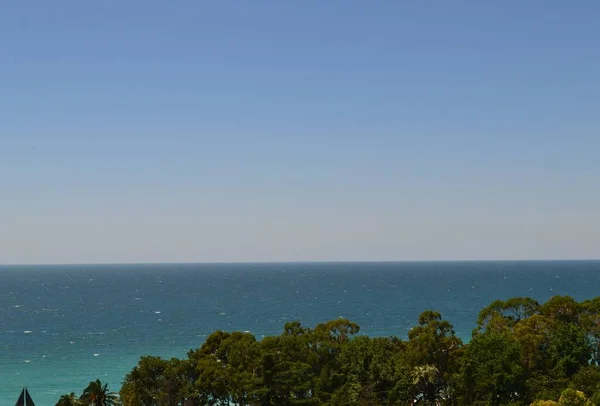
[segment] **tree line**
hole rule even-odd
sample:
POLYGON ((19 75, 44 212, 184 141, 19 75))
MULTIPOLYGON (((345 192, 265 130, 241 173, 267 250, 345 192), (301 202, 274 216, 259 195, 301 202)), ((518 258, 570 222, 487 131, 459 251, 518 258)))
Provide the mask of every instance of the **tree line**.
POLYGON ((310 328, 296 321, 287 323, 280 335, 266 337, 259 341, 250 333, 217 331, 211 334, 200 348, 189 351, 185 359, 144 356, 125 378, 118 399, 111 397, 108 403, 83 403, 101 406, 117 403, 127 406, 209 406, 374 405, 519 406, 523 405, 552 406, 600 405, 600 297, 579 303, 569 296, 555 296, 542 304, 530 298, 517 298, 494 302, 481 310, 470 341, 465 343, 455 335, 452 324, 435 311, 423 312, 405 340, 395 337, 370 337, 359 334, 359 326, 347 319, 332 320, 310 328))

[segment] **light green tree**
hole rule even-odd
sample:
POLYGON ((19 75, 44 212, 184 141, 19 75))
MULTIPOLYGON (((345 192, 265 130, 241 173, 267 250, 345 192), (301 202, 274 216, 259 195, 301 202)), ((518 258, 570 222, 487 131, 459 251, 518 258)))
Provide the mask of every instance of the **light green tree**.
POLYGON ((562 392, 561 396, 558 402, 558 406, 591 406, 591 402, 587 398, 583 392, 574 389, 568 388, 562 392))

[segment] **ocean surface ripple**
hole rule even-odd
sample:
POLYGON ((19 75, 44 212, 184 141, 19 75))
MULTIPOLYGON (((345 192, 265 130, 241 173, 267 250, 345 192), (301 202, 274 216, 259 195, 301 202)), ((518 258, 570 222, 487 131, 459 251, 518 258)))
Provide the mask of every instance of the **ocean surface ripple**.
POLYGON ((74 391, 79 394, 90 380, 98 378, 109 383, 109 389, 118 390, 125 375, 143 354, 184 357, 189 349, 199 347, 208 335, 217 329, 252 332, 258 339, 266 335, 279 334, 287 321, 298 320, 309 326, 340 317, 347 317, 361 326, 361 334, 376 336, 396 335, 404 338, 422 310, 435 309, 453 323, 458 336, 468 341, 480 309, 494 300, 526 295, 542 301, 554 295, 570 295, 579 300, 595 297, 600 291, 600 261, 505 261, 497 262, 331 263, 263 264, 203 264, 52 266, 0 266, 0 403, 15 402, 22 387, 28 387, 33 398, 39 405, 54 405, 62 393, 74 391))

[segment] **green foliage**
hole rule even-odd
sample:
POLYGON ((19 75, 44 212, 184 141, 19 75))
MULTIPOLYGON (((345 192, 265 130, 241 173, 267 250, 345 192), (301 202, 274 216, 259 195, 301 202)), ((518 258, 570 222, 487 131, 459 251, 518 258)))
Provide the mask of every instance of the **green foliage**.
POLYGON ((526 381, 527 395, 528 399, 533 400, 551 400, 558 399, 561 393, 568 385, 568 380, 564 379, 559 379, 547 374, 537 372, 526 381))
POLYGON ((530 406, 558 406, 558 404, 556 401, 550 400, 537 400, 530 404, 530 406))
POLYGON ((425 311, 419 317, 419 324, 409 331, 409 338, 406 349, 406 361, 412 370, 414 399, 419 399, 428 404, 436 404, 442 399, 450 398, 455 389, 456 376, 460 369, 460 358, 462 354, 462 341, 455 334, 452 324, 442 319, 440 313, 432 311, 425 311))
POLYGON ((88 386, 84 390, 80 398, 82 404, 92 406, 113 406, 117 404, 117 395, 112 392, 108 391, 108 384, 102 385, 101 381, 98 379, 95 381, 90 382, 88 386))
POLYGON ((296 321, 287 323, 280 335, 266 337, 259 342, 249 333, 216 331, 197 349, 189 351, 186 358, 169 360, 151 356, 144 356, 125 378, 118 398, 99 381, 91 382, 79 398, 74 393, 63 395, 56 406, 116 405, 131 406, 245 406, 390 405, 449 406, 600 405, 600 318, 600 297, 580 303, 567 296, 557 296, 541 304, 530 298, 516 298, 492 303, 481 311, 471 341, 465 345, 455 334, 452 324, 435 311, 423 311, 405 341, 397 337, 375 338, 358 335, 360 326, 346 319, 337 319, 309 328, 296 321))
POLYGON ((586 332, 590 341, 590 348, 592 355, 592 362, 599 366, 600 362, 600 296, 591 300, 584 301, 579 307, 580 309, 579 320, 582 327, 586 332))
POLYGON ((477 336, 469 343, 462 359, 462 371, 461 375, 465 391, 465 402, 470 403, 478 401, 483 401, 491 405, 502 405, 521 400, 525 397, 525 370, 520 363, 520 350, 516 341, 503 334, 492 333, 484 335, 477 336))
POLYGON ((538 313, 528 318, 521 320, 515 327, 511 335, 519 344, 521 355, 521 363, 532 375, 539 371, 545 370, 546 356, 546 351, 549 345, 551 335, 553 326, 551 321, 538 313))
POLYGON ((487 331, 500 333, 511 329, 522 320, 539 313, 541 308, 538 302, 530 298, 517 297, 504 301, 498 300, 481 310, 477 321, 478 327, 478 332, 487 331))
POLYGON ((581 306, 572 298, 568 296, 554 296, 545 303, 541 308, 541 312, 543 315, 555 320, 567 323, 575 323, 578 321, 581 310, 581 306))
POLYGON ((570 388, 563 391, 559 399, 558 404, 560 406, 591 406, 591 404, 583 392, 570 388))
POLYGON ((577 324, 570 323, 568 324, 559 324, 554 330, 550 338, 550 342, 548 348, 548 355, 553 374, 556 376, 567 377, 571 377, 582 367, 588 364, 592 354, 588 340, 585 331, 577 324))
POLYGON ((75 394, 76 393, 72 392, 69 394, 65 394, 61 396, 56 405, 57 406, 81 406, 82 404, 80 400, 75 394))
POLYGON ((577 373, 571 377, 571 379, 569 387, 583 392, 586 396, 591 397, 598 391, 600 383, 600 368, 595 365, 588 365, 579 369, 577 373))
POLYGON ((339 376, 343 384, 334 394, 332 404, 385 404, 389 401, 390 393, 395 384, 396 378, 392 357, 397 347, 392 339, 382 338, 371 339, 365 336, 355 338, 345 345, 339 355, 338 360, 340 365, 339 376))

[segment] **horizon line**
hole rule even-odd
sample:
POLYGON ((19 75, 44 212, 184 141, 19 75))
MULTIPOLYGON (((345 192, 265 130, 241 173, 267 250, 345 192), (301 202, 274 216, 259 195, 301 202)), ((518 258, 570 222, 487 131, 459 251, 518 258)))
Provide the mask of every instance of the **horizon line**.
POLYGON ((320 260, 312 261, 308 260, 290 261, 216 261, 152 262, 83 262, 61 263, 0 263, 0 267, 26 267, 39 266, 43 267, 56 266, 124 266, 147 265, 228 265, 289 264, 350 264, 354 263, 373 264, 416 263, 447 263, 470 262, 589 262, 600 261, 600 258, 531 258, 527 259, 435 259, 429 260, 425 259, 409 260, 320 260))

